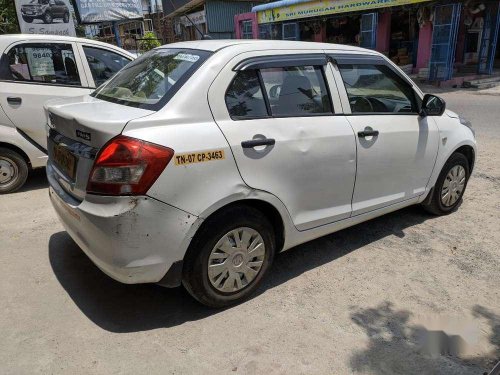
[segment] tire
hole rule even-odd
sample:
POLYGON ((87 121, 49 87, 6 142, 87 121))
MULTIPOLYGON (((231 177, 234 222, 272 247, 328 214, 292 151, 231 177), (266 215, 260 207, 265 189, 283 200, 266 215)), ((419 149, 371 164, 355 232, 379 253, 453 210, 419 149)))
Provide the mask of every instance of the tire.
POLYGON ((5 194, 14 192, 23 186, 28 176, 28 165, 24 158, 16 152, 5 148, 0 147, 0 194, 5 194))
POLYGON ((33 18, 32 17, 22 16, 23 20, 28 23, 32 23, 33 22, 33 18))
POLYGON ((63 20, 64 23, 69 23, 69 13, 64 13, 63 20))
POLYGON ((53 18, 51 14, 48 12, 46 12, 43 17, 43 22, 46 24, 51 24, 53 22, 53 18))
POLYGON ((269 269, 274 258, 275 248, 275 237, 272 225, 266 217, 259 210, 245 206, 234 206, 227 208, 208 219, 200 228, 193 240, 184 259, 183 276, 182 283, 189 293, 197 300, 204 305, 215 308, 225 307, 239 303, 246 299, 254 292, 269 269), (247 252, 245 246, 238 247, 230 240, 235 238, 235 233, 242 239, 242 243, 250 243, 249 249, 254 251, 247 252), (247 269, 259 263, 261 268, 252 270, 247 269), (251 246, 259 242, 264 246, 251 246), (219 245, 225 241, 229 246, 219 245), (226 269, 219 273, 220 269, 226 269), (220 247, 226 249, 221 251, 220 247), (211 268, 209 272, 209 263, 211 268))
MULTIPOLYGON (((445 164, 432 191, 432 196, 428 203, 423 204, 424 209, 430 213, 436 215, 445 215, 454 211, 461 202, 470 176, 469 164, 467 158, 462 153, 454 153, 445 164), (454 169, 459 175, 463 168, 464 174, 463 187, 459 193, 455 194, 454 193, 455 199, 449 197, 455 186, 459 188, 460 184, 451 185, 449 175, 454 169), (442 189, 447 181, 448 189, 447 189, 449 195, 443 196, 447 191, 442 189), (451 201, 446 201, 447 199, 451 199, 451 201)), ((458 180, 462 180, 461 176, 458 180)))

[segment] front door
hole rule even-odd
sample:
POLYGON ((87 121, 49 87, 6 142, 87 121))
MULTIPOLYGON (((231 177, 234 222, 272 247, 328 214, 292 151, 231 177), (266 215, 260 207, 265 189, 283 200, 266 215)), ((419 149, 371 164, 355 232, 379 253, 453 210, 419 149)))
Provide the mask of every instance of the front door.
POLYGON ((327 82, 334 84, 332 73, 327 67, 324 54, 308 59, 304 55, 286 56, 277 55, 264 58, 261 65, 247 62, 244 70, 234 72, 230 63, 212 85, 209 94, 209 101, 216 121, 229 142, 243 180, 250 187, 268 192, 279 198, 287 208, 297 229, 304 230, 349 217, 351 213, 351 201, 355 175, 355 158, 356 150, 354 134, 344 115, 334 115, 341 108, 336 96, 333 103, 327 88, 327 82))
POLYGON ((28 42, 14 45, 2 56, 0 71, 0 105, 13 123, 20 130, 29 138, 44 149, 46 148, 46 131, 45 127, 46 121, 43 105, 50 99, 88 94, 91 90, 85 87, 87 82, 83 73, 82 63, 75 52, 74 43, 36 43, 28 42))
POLYGON ((351 114, 347 116, 356 134, 357 148, 357 169, 356 180, 352 203, 353 216, 414 198, 424 193, 433 169, 438 150, 439 133, 436 124, 431 118, 418 116, 420 100, 410 84, 383 60, 362 62, 344 63, 338 58, 340 74, 336 77, 344 82, 348 103, 351 114))

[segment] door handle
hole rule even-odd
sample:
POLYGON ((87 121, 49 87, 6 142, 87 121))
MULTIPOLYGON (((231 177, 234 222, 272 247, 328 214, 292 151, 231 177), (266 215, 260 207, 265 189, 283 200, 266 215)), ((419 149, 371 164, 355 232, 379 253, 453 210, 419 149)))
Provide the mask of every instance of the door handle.
POLYGON ((259 146, 271 146, 275 144, 275 139, 269 138, 266 138, 262 139, 256 139, 244 141, 241 142, 241 146, 244 148, 253 148, 259 146))
POLYGON ((22 102, 22 98, 18 97, 7 97, 7 101, 9 104, 16 105, 20 105, 22 102))
POLYGON ((362 138, 371 136, 375 136, 375 137, 379 135, 379 131, 377 130, 363 130, 365 131, 360 131, 356 134, 358 134, 358 137, 362 138))

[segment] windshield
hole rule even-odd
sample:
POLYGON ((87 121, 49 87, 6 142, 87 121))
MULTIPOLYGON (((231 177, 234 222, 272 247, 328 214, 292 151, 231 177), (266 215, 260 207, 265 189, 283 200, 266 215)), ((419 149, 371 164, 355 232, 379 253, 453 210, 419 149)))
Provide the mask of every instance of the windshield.
POLYGON ((210 52, 200 50, 184 49, 156 49, 145 54, 122 69, 107 83, 97 89, 91 96, 104 100, 130 106, 153 110, 159 110, 189 78, 196 69, 210 56, 210 52))

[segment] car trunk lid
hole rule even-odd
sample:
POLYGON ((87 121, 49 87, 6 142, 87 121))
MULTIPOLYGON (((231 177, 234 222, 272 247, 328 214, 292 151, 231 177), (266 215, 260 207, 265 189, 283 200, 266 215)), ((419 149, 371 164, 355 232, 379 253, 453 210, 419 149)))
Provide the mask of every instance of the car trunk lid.
POLYGON ((76 199, 81 201, 85 197, 88 178, 98 151, 111 139, 121 133, 128 122, 132 120, 150 115, 153 111, 126 106, 105 101, 88 96, 52 101, 45 105, 48 122, 48 147, 49 163, 54 173, 54 177, 64 190, 76 199))

